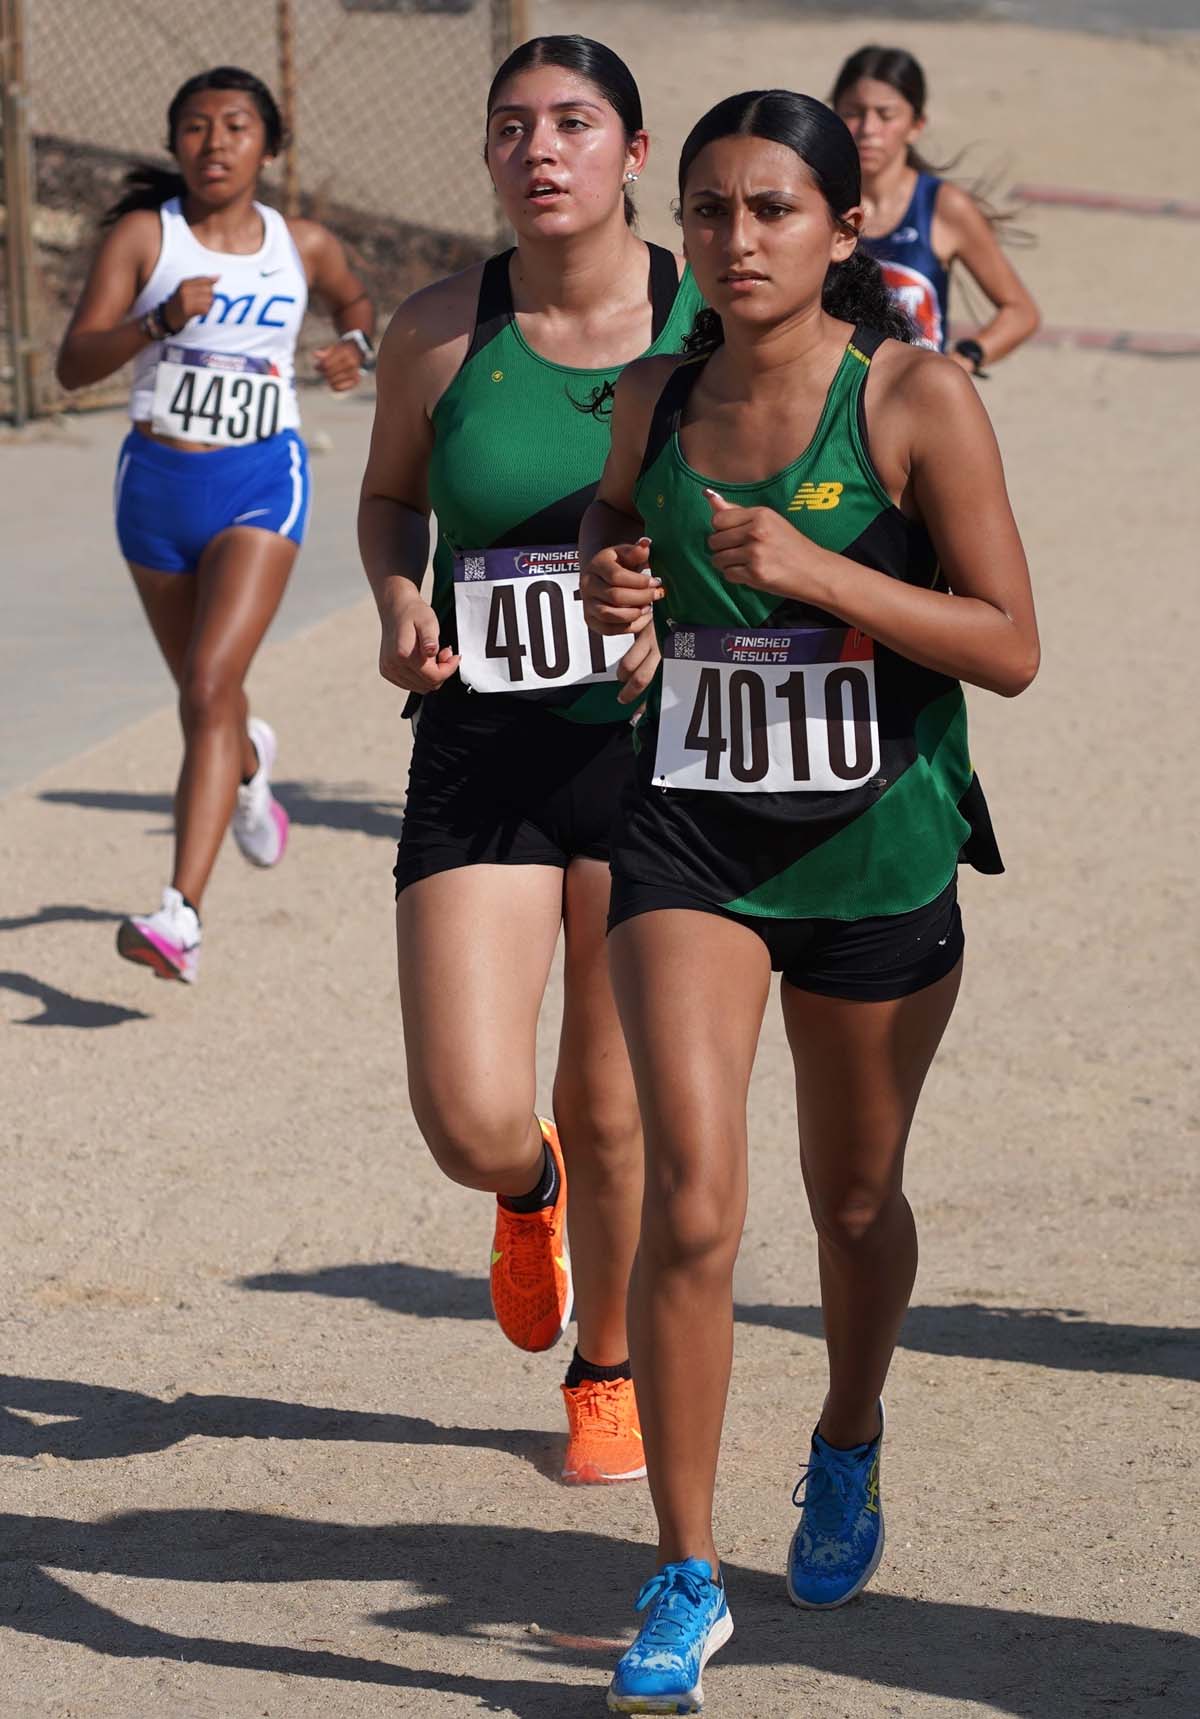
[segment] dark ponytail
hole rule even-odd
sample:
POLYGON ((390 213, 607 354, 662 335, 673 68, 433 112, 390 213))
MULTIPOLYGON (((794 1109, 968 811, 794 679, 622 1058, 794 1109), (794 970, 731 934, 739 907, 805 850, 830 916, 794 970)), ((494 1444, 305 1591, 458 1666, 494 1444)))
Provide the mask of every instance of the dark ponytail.
MULTIPOLYGON (((615 52, 603 44, 579 34, 536 36, 515 48, 496 71, 488 92, 486 111, 489 120, 505 85, 522 72, 544 66, 553 66, 576 73, 588 81, 615 111, 624 128, 628 143, 643 129, 643 115, 639 89, 630 69, 615 52)), ((627 188, 623 194, 626 222, 636 227, 636 208, 627 188)))
MULTIPOLYGON (((785 90, 750 91, 727 98, 702 117, 684 142, 679 165, 679 195, 682 208, 688 174, 699 153, 710 143, 729 136, 754 136, 791 148, 808 169, 837 226, 851 232, 843 218, 846 211, 857 206, 861 198, 861 175, 857 148, 847 128, 838 116, 815 98, 785 90)), ((846 261, 829 266, 822 292, 822 308, 827 314, 855 325, 863 324, 897 340, 915 344, 919 335, 888 291, 878 262, 859 246, 846 261)), ((699 312, 683 348, 695 356, 713 351, 724 340, 720 317, 707 307, 699 312)))
POLYGON ((127 172, 123 181, 123 190, 118 200, 105 211, 100 219, 100 227, 105 228, 111 227, 127 214, 137 210, 157 210, 174 197, 182 197, 186 191, 185 182, 181 174, 176 171, 147 164, 139 164, 127 172))
MULTIPOLYGON (((192 96, 210 90, 243 92, 252 98, 264 126, 266 151, 270 155, 276 155, 286 142, 282 116, 270 90, 259 78, 239 67, 221 66, 195 75, 179 87, 168 106, 166 149, 174 155, 177 130, 184 106, 192 96)), ((110 227, 127 214, 142 209, 156 210, 172 198, 185 195, 186 187, 183 176, 176 171, 148 164, 138 164, 127 173, 121 197, 101 217, 100 226, 110 227)))
POLYGON ((832 317, 856 325, 864 325, 886 336, 912 345, 921 338, 909 317, 887 287, 879 262, 860 246, 843 263, 832 265, 827 274, 822 293, 822 309, 832 317))

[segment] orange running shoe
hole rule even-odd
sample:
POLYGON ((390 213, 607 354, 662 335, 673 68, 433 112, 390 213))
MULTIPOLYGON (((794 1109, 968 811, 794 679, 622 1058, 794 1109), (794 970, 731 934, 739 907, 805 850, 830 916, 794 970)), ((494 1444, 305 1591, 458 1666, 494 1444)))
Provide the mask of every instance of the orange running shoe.
POLYGON ((583 1380, 577 1387, 561 1386, 570 1427, 562 1477, 565 1484, 608 1484, 643 1478, 647 1472, 634 1387, 631 1379, 610 1381, 583 1380))
POLYGON ((493 1309, 503 1334, 517 1347, 528 1352, 546 1351, 559 1341, 570 1319, 573 1305, 573 1288, 566 1231, 566 1170, 556 1128, 544 1119, 538 1119, 543 1137, 554 1157, 559 1177, 559 1191, 554 1205, 529 1213, 514 1213, 497 1201, 495 1228, 491 1253, 490 1287, 493 1309))

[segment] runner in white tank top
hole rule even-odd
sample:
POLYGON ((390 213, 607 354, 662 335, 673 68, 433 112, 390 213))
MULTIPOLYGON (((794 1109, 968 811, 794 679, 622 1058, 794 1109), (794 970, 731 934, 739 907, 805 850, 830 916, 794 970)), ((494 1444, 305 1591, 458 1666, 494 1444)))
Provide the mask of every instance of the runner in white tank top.
POLYGON ((270 867, 283 855, 289 821, 268 786, 277 743, 267 723, 248 715, 243 680, 283 595, 307 522, 310 483, 295 389, 294 352, 311 288, 328 304, 339 339, 315 354, 316 367, 335 391, 353 388, 372 356, 373 309, 336 236, 314 221, 290 220, 254 199, 259 173, 283 142, 280 114, 267 86, 239 68, 221 67, 189 79, 171 100, 167 130, 180 173, 139 170, 105 223, 109 228, 61 347, 56 374, 67 389, 92 385, 133 361, 132 428, 120 452, 114 498, 118 538, 158 644, 178 686, 185 747, 177 794, 174 869, 159 911, 126 919, 118 929, 117 950, 162 978, 194 981, 198 969, 201 900, 227 825, 250 863, 270 867))

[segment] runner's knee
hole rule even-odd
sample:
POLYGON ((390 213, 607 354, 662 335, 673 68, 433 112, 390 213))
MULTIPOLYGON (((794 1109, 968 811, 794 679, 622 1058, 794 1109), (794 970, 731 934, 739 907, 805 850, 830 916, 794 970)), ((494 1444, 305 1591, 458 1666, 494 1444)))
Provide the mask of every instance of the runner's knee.
POLYGON ((562 1120, 561 1129, 569 1169, 578 1156, 587 1155, 589 1173, 623 1180, 633 1168, 640 1170, 642 1150, 640 1117, 631 1081, 626 1091, 610 1078, 604 1085, 577 1080, 565 1072, 560 1072, 554 1087, 554 1114, 562 1120))
POLYGON ((812 1217, 821 1241, 836 1252, 857 1255, 868 1252, 887 1239, 891 1219, 904 1201, 900 1187, 883 1188, 862 1185, 843 1189, 825 1199, 816 1194, 810 1198, 812 1217))
POLYGON ((744 1200, 733 1187, 697 1172, 682 1177, 654 1178, 644 1204, 639 1256, 661 1267, 693 1267, 716 1273, 731 1273, 742 1231, 744 1200))
POLYGON ((245 707, 245 699, 240 680, 218 667, 200 660, 188 665, 184 670, 179 689, 180 714, 185 730, 227 722, 239 722, 245 707))
POLYGON ((473 1107, 458 1099, 441 1104, 432 1093, 410 1095, 417 1124, 436 1164, 449 1179, 463 1186, 484 1190, 492 1189, 497 1179, 505 1179, 529 1159, 533 1119, 532 1106, 473 1107))

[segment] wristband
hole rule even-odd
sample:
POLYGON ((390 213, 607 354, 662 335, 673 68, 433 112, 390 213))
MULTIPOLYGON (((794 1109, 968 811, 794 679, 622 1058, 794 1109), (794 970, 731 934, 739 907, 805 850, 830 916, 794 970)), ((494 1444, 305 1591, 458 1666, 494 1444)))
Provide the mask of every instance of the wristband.
POLYGON ((339 336, 339 342, 346 342, 356 345, 360 354, 360 368, 367 373, 375 369, 375 352, 371 341, 364 331, 356 328, 347 331, 339 336))
POLYGON ((168 300, 164 301, 146 313, 140 320, 139 326, 148 339, 160 342, 175 333, 167 322, 165 314, 165 307, 168 300))

